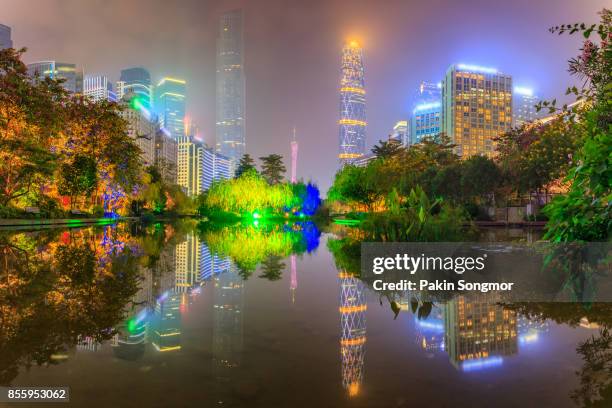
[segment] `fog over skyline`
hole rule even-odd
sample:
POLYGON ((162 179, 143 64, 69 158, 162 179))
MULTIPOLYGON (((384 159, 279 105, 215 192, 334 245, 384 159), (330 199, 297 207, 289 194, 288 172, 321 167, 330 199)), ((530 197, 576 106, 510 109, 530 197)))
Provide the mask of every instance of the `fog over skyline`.
POLYGON ((611 2, 604 0, 573 1, 567 0, 462 1, 328 0, 185 0, 174 2, 159 0, 0 0, 0 23, 10 25, 15 48, 28 47, 24 61, 53 60, 75 63, 88 74, 103 74, 116 81, 122 68, 142 66, 150 70, 154 84, 164 75, 187 79, 187 113, 199 125, 205 142, 214 147, 215 115, 215 42, 218 17, 221 12, 243 7, 245 15, 246 134, 247 152, 254 157, 275 153, 282 154, 289 170, 292 129, 296 126, 299 145, 298 178, 312 179, 326 192, 338 167, 338 138, 340 53, 344 40, 357 39, 364 48, 368 150, 378 140, 386 137, 396 121, 408 119, 418 84, 422 81, 440 81, 449 65, 459 62, 494 67, 513 76, 514 84, 530 87, 542 98, 563 100, 566 87, 578 82, 567 73, 567 60, 578 54, 581 41, 580 35, 558 37, 547 32, 550 26, 578 22, 598 22, 597 12, 611 2))

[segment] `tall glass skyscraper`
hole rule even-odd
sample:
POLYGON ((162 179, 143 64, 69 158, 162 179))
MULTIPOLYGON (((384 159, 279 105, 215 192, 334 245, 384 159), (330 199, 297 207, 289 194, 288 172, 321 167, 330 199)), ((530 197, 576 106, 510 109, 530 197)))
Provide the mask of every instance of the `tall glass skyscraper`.
POLYGON ((33 78, 42 79, 46 77, 53 79, 64 79, 63 87, 70 92, 77 93, 83 93, 83 72, 77 69, 75 64, 64 63, 55 61, 41 61, 33 63, 27 65, 28 71, 28 75, 33 78))
POLYGON ((351 164, 357 159, 364 155, 365 151, 366 127, 366 119, 364 79, 363 51, 357 42, 353 41, 343 46, 342 55, 340 93, 339 150, 340 165, 351 164))
POLYGON ((538 118, 538 114, 536 111, 535 106, 538 102, 538 98, 530 88, 515 86, 513 92, 513 122, 514 126, 519 126, 525 123, 532 122, 538 118))
POLYGON ((423 81, 420 85, 417 94, 415 107, 412 113, 410 124, 410 136, 411 134, 410 144, 417 144, 424 138, 435 138, 440 133, 441 111, 441 85, 423 81))
POLYGON ((510 129, 512 124, 512 76, 502 73, 492 68, 461 64, 457 64, 448 68, 442 86, 442 130, 456 146, 455 152, 464 158, 479 154, 490 156, 495 154, 495 143, 494 138, 510 129))
POLYGON ((152 104, 153 93, 150 73, 145 68, 139 67, 133 67, 121 70, 119 82, 117 84, 117 95, 120 100, 125 94, 132 92, 137 95, 147 110, 151 110, 152 104))
POLYGON ((11 28, 8 26, 1 24, 0 25, 0 50, 13 47, 13 44, 11 38, 11 28))
POLYGON ((84 79, 83 88, 83 94, 91 98, 93 102, 104 100, 116 102, 118 100, 116 95, 113 90, 112 84, 105 75, 86 75, 84 79))
POLYGON ((242 10, 235 10, 222 15, 219 21, 217 44, 216 67, 216 151, 235 161, 240 159, 245 152, 245 84, 243 46, 243 15, 242 10))
POLYGON ((158 84, 155 91, 156 96, 155 105, 155 109, 159 117, 162 126, 169 131, 172 137, 176 140, 180 137, 185 135, 185 125, 184 125, 186 106, 186 81, 179 79, 168 77, 164 77, 158 84))

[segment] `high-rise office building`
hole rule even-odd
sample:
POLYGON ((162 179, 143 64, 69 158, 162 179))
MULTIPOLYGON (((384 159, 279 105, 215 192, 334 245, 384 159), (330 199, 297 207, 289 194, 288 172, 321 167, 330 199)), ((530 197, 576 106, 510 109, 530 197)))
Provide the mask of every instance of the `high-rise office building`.
POLYGON ((214 181, 223 180, 227 180, 233 176, 233 161, 229 158, 218 153, 207 147, 203 148, 203 160, 202 183, 202 187, 203 191, 208 190, 214 181))
POLYGON ((155 141, 155 164, 160 168, 162 176, 168 183, 176 183, 177 179, 177 140, 172 137, 171 133, 162 127, 156 132, 155 141))
POLYGON ((409 130, 408 121, 402 120, 404 121, 399 121, 395 124, 389 137, 389 141, 394 141, 401 144, 403 146, 409 145, 409 138, 410 134, 409 130))
POLYGON ((442 86, 442 122, 441 131, 445 133, 456 146, 455 151, 459 156, 466 158, 476 154, 493 155, 496 147, 493 139, 511 128, 512 122, 512 77, 491 68, 470 65, 458 64, 450 66, 447 71, 442 86))
POLYGON ((245 85, 244 62, 243 27, 243 10, 235 10, 223 14, 219 21, 217 41, 216 68, 216 151, 221 154, 235 161, 239 160, 245 152, 246 145, 245 128, 245 85))
POLYGON ((105 75, 85 75, 83 83, 83 94, 95 102, 105 100, 116 102, 118 100, 111 83, 105 75))
POLYGON ((174 139, 176 140, 181 136, 185 135, 186 92, 186 81, 179 79, 169 77, 165 77, 157 84, 155 91, 155 109, 159 117, 161 125, 168 130, 174 139))
POLYGON ((140 105, 140 99, 133 93, 129 93, 124 95, 120 102, 124 109, 119 111, 119 115, 127 121, 127 128, 128 134, 136 143, 141 151, 141 158, 143 166, 149 166, 155 164, 155 149, 155 141, 156 135, 159 130, 157 120, 149 114, 151 113, 140 105))
POLYGON ((27 65, 28 71, 28 75, 33 78, 42 79, 48 77, 52 79, 60 79, 64 80, 62 86, 68 91, 74 93, 83 93, 83 74, 82 70, 77 70, 76 65, 54 61, 41 61, 33 63, 27 65))
POLYGON ((366 116, 364 78, 363 51, 357 42, 351 41, 344 46, 342 52, 340 91, 339 149, 339 159, 341 165, 350 164, 365 154, 366 124, 366 116))
POLYGON ((525 123, 533 122, 534 120, 539 119, 535 107, 538 101, 538 97, 534 95, 533 90, 529 88, 516 86, 513 90, 513 126, 520 126, 525 123))
POLYGON ((410 125, 410 144, 416 144, 425 138, 435 139, 440 134, 441 110, 441 84, 436 84, 423 81, 420 85, 416 97, 416 103, 411 116, 410 125))
POLYGON ((175 292, 185 292, 190 288, 200 282, 201 272, 203 268, 203 250, 206 246, 200 239, 198 235, 193 233, 188 234, 184 241, 176 245, 175 250, 176 267, 175 268, 175 292))
POLYGON ((204 155, 202 143, 198 142, 192 135, 184 135, 177 138, 177 184, 182 187, 185 192, 188 196, 192 196, 199 195, 202 191, 203 170, 204 168, 203 163, 204 155))
POLYGON ((297 171, 298 149, 298 143, 296 139, 296 130, 294 127, 293 132, 293 139, 290 146, 291 146, 291 183, 296 183, 297 181, 297 171))
POLYGON ((152 108, 153 92, 150 73, 145 68, 139 67, 133 67, 121 70, 120 79, 117 83, 116 92, 119 99, 128 93, 133 93, 139 97, 143 106, 150 111, 152 108))
POLYGON ((0 50, 8 48, 13 48, 13 43, 11 37, 11 28, 8 26, 1 24, 0 25, 0 50))

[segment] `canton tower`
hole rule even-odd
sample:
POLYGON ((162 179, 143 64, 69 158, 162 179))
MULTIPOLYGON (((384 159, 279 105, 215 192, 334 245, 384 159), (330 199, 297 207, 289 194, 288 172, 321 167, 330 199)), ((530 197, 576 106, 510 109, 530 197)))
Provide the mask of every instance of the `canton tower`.
POLYGON ((339 159, 341 166, 354 163, 354 161, 364 155, 365 151, 366 125, 363 53, 362 49, 357 42, 352 41, 343 47, 342 54, 342 60, 340 90, 339 148, 339 159))

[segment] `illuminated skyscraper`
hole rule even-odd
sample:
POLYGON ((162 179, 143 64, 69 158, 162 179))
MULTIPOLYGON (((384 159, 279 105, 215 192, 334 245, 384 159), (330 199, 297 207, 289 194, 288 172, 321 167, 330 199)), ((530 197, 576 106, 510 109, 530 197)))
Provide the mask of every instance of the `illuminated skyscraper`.
POLYGON ((525 123, 529 123, 539 118, 538 117, 535 106, 538 101, 538 97, 534 95, 533 90, 529 88, 521 87, 514 87, 513 98, 513 126, 519 126, 525 123))
POLYGON ((415 107, 413 110, 410 123, 410 144, 417 144, 424 138, 434 138, 438 136, 440 132, 441 110, 441 84, 430 83, 425 81, 420 84, 417 94, 415 107))
POLYGON ((245 152, 245 86, 243 44, 243 15, 242 10, 235 10, 223 14, 219 21, 217 41, 216 70, 216 151, 225 156, 235 161, 239 160, 245 152))
POLYGON ((404 120, 403 121, 399 121, 395 124, 391 133, 389 139, 397 142, 404 146, 409 145, 409 134, 410 136, 408 122, 404 120))
POLYGON ((162 127, 156 132, 155 139, 155 163, 161 170, 162 176, 168 183, 176 183, 177 179, 177 141, 166 128, 162 127))
POLYGON ((67 91, 74 93, 83 93, 83 72, 77 69, 75 64, 64 63, 55 61, 41 61, 33 63, 27 65, 28 71, 28 75, 33 78, 42 79, 46 77, 53 79, 63 79, 64 81, 62 85, 67 91))
POLYGON ((0 25, 0 50, 8 48, 13 48, 13 45, 11 37, 11 28, 8 26, 1 24, 0 25))
POLYGON ((145 68, 139 67, 133 67, 131 68, 123 69, 120 74, 120 79, 117 83, 117 97, 121 98, 128 93, 133 93, 140 97, 140 99, 146 109, 151 110, 153 94, 150 73, 145 68))
POLYGON ((83 94, 95 102, 103 100, 117 102, 117 97, 114 91, 111 83, 105 75, 85 75, 83 83, 83 94))
POLYGON ((203 152, 202 188, 202 192, 208 190, 214 181, 228 179, 232 177, 233 173, 233 168, 231 159, 220 154, 207 147, 204 147, 203 152))
POLYGON ((291 143, 291 183, 295 183, 297 180, 297 170, 298 148, 298 143, 296 139, 296 130, 294 127, 293 132, 293 139, 291 143))
POLYGON ((203 164, 203 147, 202 143, 195 140, 193 136, 182 135, 177 138, 177 183, 185 192, 189 196, 196 196, 202 192, 203 164))
POLYGON ((164 76, 158 84, 155 90, 156 99, 155 100, 155 109, 159 117, 160 122, 163 127, 168 130, 172 137, 176 140, 181 136, 185 135, 186 92, 186 81, 179 79, 164 76))
POLYGON ((344 46, 342 52, 340 91, 339 150, 340 165, 350 164, 365 154, 366 128, 366 116, 364 78, 363 51, 357 42, 353 41, 344 46))
POLYGON ((363 372, 365 351, 366 335, 366 318, 365 314, 367 309, 365 293, 365 285, 361 280, 352 275, 345 272, 339 272, 340 288, 340 305, 339 309, 341 320, 341 335, 340 342, 342 377, 342 384, 350 396, 354 396, 358 394, 363 380, 363 372))
MULTIPOLYGON (((140 104, 140 99, 133 93, 129 93, 124 95, 120 103, 124 109, 119 111, 119 115, 127 121, 127 127, 128 135, 135 140, 136 143, 141 150, 141 158, 143 166, 149 166, 155 164, 155 138, 158 131, 158 126, 155 118, 152 117, 149 111, 140 104)), ((98 96, 104 93, 97 89, 93 92, 99 92, 98 96)), ((86 80, 86 85, 89 83, 86 80)))
POLYGON ((442 122, 441 131, 445 133, 456 146, 455 152, 463 158, 478 154, 492 156, 495 151, 495 143, 493 139, 511 128, 512 122, 512 76, 501 73, 495 69, 470 65, 458 64, 451 66, 447 71, 442 86, 442 122))

